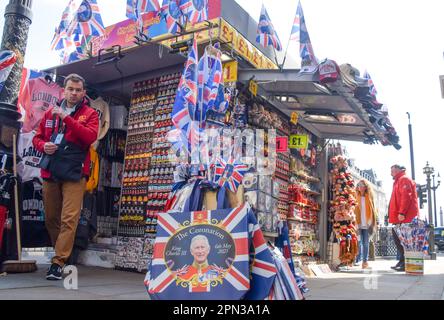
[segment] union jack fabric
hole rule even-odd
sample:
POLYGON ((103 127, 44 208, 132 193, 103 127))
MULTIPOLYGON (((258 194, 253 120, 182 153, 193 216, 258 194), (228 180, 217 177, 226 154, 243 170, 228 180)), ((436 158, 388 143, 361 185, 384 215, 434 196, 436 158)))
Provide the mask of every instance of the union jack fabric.
POLYGON ((8 79, 9 75, 17 60, 16 54, 12 51, 8 50, 2 50, 4 51, 0 51, 0 92, 1 92, 7 79, 8 79))
POLYGON ((65 41, 68 36, 68 28, 71 22, 74 18, 74 15, 80 5, 82 0, 70 0, 67 6, 63 12, 59 26, 56 28, 54 36, 51 42, 50 49, 53 50, 61 50, 65 48, 65 41))
POLYGON ((294 21, 290 39, 298 41, 300 44, 300 56, 302 60, 302 66, 311 66, 318 65, 318 61, 314 53, 313 47, 310 38, 306 25, 305 19, 302 7, 301 2, 299 1, 296 14, 294 21))
POLYGON ((186 10, 188 10, 190 0, 163 0, 161 8, 161 15, 165 20, 167 25, 168 33, 175 34, 179 32, 179 25, 185 25, 187 17, 186 10))
POLYGON ((102 20, 99 7, 96 0, 83 0, 81 4, 77 10, 73 18, 68 27, 68 36, 75 34, 80 34, 87 38, 91 36, 100 36, 104 34, 105 29, 102 20))
POLYGON ((274 248, 272 251, 275 267, 276 265, 277 272, 276 276, 274 280, 275 282, 268 298, 270 300, 303 300, 304 296, 299 288, 294 276, 290 268, 286 259, 279 250, 278 248, 274 248))
POLYGON ((198 105, 196 119, 197 121, 204 122, 206 118, 207 111, 213 108, 218 95, 219 87, 222 83, 223 79, 223 70, 221 58, 222 54, 220 50, 213 47, 207 47, 204 54, 199 61, 198 68, 198 105))
POLYGON ((195 112, 197 101, 197 95, 198 91, 197 86, 197 68, 198 58, 197 43, 195 39, 191 48, 190 49, 183 73, 178 87, 172 113, 172 120, 175 127, 182 131, 182 135, 185 136, 190 143, 191 141, 192 134, 195 134, 191 125, 192 118, 195 112))
POLYGON ((370 88, 370 94, 374 97, 376 97, 377 93, 377 91, 373 81, 370 75, 366 70, 363 76, 363 77, 368 80, 368 84, 370 88))
POLYGON ((245 174, 249 169, 248 165, 236 163, 232 157, 227 161, 220 157, 216 159, 214 178, 214 182, 221 187, 225 186, 232 192, 236 193, 239 186, 242 182, 243 178, 245 174))
POLYGON ((157 234, 154 247, 153 256, 145 282, 148 292, 152 299, 165 300, 238 300, 244 297, 250 287, 249 270, 248 216, 251 211, 250 207, 246 204, 233 209, 192 212, 170 213, 160 213, 158 219, 157 234), (205 258, 193 251, 193 241, 202 241, 208 249, 205 258), (204 263, 200 261, 206 259, 204 263))
POLYGON ((204 21, 208 19, 208 0, 186 0, 184 1, 183 2, 182 9, 183 13, 187 16, 187 20, 193 25, 200 22, 204 21))
POLYGON ((250 281, 251 279, 250 289, 245 298, 249 300, 264 300, 268 295, 274 283, 277 271, 271 252, 268 246, 252 209, 250 211, 248 219, 249 227, 249 240, 250 262, 250 281))
POLYGON ((264 5, 262 5, 261 15, 260 16, 257 33, 256 42, 261 44, 264 47, 273 46, 276 50, 281 51, 282 47, 281 43, 276 32, 269 16, 264 5))
POLYGON ((126 15, 128 18, 138 22, 139 28, 142 29, 143 25, 142 14, 149 12, 156 12, 156 13, 160 11, 160 6, 158 0, 127 0, 126 15))

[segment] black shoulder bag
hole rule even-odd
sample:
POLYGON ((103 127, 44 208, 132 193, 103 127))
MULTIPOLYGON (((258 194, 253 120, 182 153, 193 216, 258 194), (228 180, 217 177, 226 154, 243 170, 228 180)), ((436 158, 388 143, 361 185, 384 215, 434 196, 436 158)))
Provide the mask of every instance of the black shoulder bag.
MULTIPOLYGON (((60 181, 72 181, 74 182, 82 180, 83 174, 82 176, 84 162, 87 155, 87 150, 82 149, 76 144, 66 141, 65 136, 64 136, 56 151, 53 155, 49 156, 49 163, 45 169, 49 171, 54 179, 60 181)), ((58 131, 55 135, 55 125, 56 115, 53 118, 53 123, 51 139, 53 143, 59 133, 65 133, 66 130, 60 131, 61 121, 59 121, 58 131)))

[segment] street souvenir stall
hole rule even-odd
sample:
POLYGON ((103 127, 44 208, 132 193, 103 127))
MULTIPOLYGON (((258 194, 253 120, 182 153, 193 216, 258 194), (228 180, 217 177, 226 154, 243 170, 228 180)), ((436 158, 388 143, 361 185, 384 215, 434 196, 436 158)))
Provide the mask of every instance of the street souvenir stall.
POLYGON ((145 282, 150 296, 155 299, 302 299, 306 288, 297 266, 326 261, 329 188, 327 146, 328 138, 397 145, 396 133, 379 109, 381 106, 364 92, 370 90, 351 66, 339 66, 327 59, 311 71, 279 69, 275 52, 254 43, 257 24, 235 1, 209 1, 207 21, 192 25, 176 36, 168 23, 151 14, 143 16, 143 24, 149 27, 149 38, 137 34, 136 22, 128 20, 106 28, 104 35, 89 42, 90 58, 44 70, 59 82, 69 73, 78 73, 86 79, 91 98, 102 106, 98 110, 109 110, 109 125, 105 125, 97 150, 97 183, 90 188, 90 210, 97 214, 98 241, 104 251, 115 252, 114 268, 148 273, 145 282), (198 74, 198 83, 191 81, 198 74))

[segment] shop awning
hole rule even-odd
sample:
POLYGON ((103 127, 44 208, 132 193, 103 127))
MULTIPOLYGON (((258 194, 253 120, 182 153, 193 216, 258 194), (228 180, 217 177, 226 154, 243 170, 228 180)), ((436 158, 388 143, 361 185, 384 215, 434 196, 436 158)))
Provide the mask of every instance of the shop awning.
POLYGON ((375 138, 383 144, 387 144, 387 140, 383 132, 372 123, 368 114, 361 103, 354 96, 353 90, 349 88, 340 80, 328 85, 319 85, 319 74, 302 74, 297 70, 267 70, 245 69, 239 71, 239 81, 247 83, 252 79, 258 83, 259 89, 258 93, 264 97, 277 108, 289 116, 294 112, 299 113, 299 123, 320 137, 326 139, 336 139, 367 142, 369 137, 375 138))
POLYGON ((113 53, 105 54, 100 60, 110 59, 104 63, 99 63, 99 58, 96 57, 67 64, 58 66, 45 70, 47 72, 54 73, 60 76, 65 76, 71 73, 77 73, 83 76, 89 85, 97 89, 103 94, 107 94, 113 96, 119 96, 130 99, 133 84, 138 81, 142 81, 147 79, 147 74, 151 73, 153 77, 163 74, 181 71, 185 58, 178 54, 170 54, 167 49, 156 44, 140 46, 129 50, 122 51, 122 57, 112 61, 113 53))

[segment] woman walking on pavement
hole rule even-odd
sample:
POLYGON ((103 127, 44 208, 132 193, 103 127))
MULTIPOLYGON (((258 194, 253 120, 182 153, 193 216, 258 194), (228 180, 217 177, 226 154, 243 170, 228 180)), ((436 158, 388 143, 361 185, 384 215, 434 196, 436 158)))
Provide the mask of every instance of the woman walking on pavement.
POLYGON ((377 212, 374 205, 374 194, 370 183, 364 179, 357 184, 357 200, 358 204, 355 210, 356 219, 360 237, 359 246, 359 257, 363 260, 362 269, 366 269, 370 266, 368 264, 369 254, 369 248, 370 238, 375 234, 377 227, 377 212))

